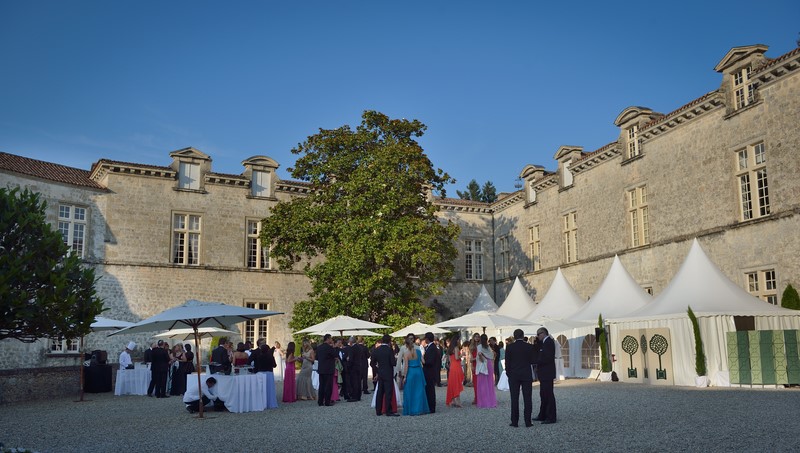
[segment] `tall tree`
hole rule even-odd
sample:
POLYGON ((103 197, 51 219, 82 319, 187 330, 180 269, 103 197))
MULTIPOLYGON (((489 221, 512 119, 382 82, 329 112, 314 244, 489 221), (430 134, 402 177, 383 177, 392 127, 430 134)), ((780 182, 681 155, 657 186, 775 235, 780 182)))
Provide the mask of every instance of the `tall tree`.
POLYGON ((458 196, 462 199, 477 201, 481 201, 482 194, 480 185, 478 183, 474 178, 467 185, 466 189, 464 192, 456 190, 458 196))
POLYGON ((487 181, 483 186, 481 190, 481 201, 488 202, 486 203, 491 203, 497 200, 497 195, 495 187, 491 181, 487 181))
POLYGON ((71 252, 59 232, 46 222, 45 212, 46 206, 40 199, 39 194, 26 190, 0 188, 0 339, 12 338, 25 342, 33 342, 40 338, 77 338, 90 332, 90 325, 103 309, 102 301, 96 296, 94 269, 82 266, 79 257, 71 252))
POLYGON ((301 156, 290 170, 292 177, 311 183, 309 195, 278 203, 262 224, 262 241, 272 247, 271 252, 281 269, 286 270, 305 260, 304 271, 311 281, 312 289, 308 299, 296 304, 290 326, 294 329, 303 328, 332 316, 343 314, 399 327, 420 319, 429 322, 433 321, 433 310, 421 303, 429 296, 439 293, 452 274, 457 251, 454 244, 459 234, 458 226, 448 221, 443 223, 435 216, 436 208, 428 199, 428 190, 437 190, 444 195, 444 185, 453 180, 440 169, 435 169, 415 138, 422 136, 427 127, 417 120, 393 119, 374 111, 365 111, 359 126, 354 131, 347 125, 331 130, 321 129, 291 151, 301 156))

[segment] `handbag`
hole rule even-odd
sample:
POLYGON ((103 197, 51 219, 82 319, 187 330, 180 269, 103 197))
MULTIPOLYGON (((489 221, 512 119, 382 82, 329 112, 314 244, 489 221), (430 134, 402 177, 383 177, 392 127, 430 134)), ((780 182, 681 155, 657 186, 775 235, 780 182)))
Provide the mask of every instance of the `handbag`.
POLYGON ((497 389, 501 391, 509 391, 509 384, 507 375, 505 371, 503 371, 500 377, 497 385, 497 389))

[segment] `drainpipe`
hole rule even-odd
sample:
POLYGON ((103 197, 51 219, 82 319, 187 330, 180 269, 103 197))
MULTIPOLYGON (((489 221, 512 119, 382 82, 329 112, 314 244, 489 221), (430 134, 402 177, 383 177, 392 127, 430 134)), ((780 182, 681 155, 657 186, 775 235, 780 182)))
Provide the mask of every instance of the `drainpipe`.
POLYGON ((492 217, 491 221, 492 227, 492 232, 491 236, 492 240, 492 265, 492 289, 493 299, 497 302, 496 287, 496 264, 495 241, 495 219, 494 212, 492 212, 492 217))

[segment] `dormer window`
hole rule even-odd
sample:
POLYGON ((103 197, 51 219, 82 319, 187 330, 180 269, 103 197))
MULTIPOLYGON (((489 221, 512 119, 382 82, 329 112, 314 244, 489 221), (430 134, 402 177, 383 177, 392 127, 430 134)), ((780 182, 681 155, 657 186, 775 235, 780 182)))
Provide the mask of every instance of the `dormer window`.
POLYGON ((270 188, 271 190, 271 179, 272 173, 267 171, 257 171, 252 171, 251 194, 254 197, 270 197, 271 195, 270 188))
POLYGON ((185 162, 179 162, 179 183, 178 187, 181 189, 196 190, 200 190, 200 165, 195 163, 185 162))
POLYGON ((627 129, 627 158, 630 159, 639 155, 640 153, 640 149, 638 137, 638 125, 634 125, 627 129))
POLYGON ((532 203, 536 202, 536 191, 534 187, 535 182, 533 181, 532 181, 527 184, 528 188, 528 203, 532 203))
POLYGON ((751 70, 749 66, 733 74, 733 86, 736 109, 740 109, 749 105, 755 102, 755 96, 756 84, 750 81, 751 70))

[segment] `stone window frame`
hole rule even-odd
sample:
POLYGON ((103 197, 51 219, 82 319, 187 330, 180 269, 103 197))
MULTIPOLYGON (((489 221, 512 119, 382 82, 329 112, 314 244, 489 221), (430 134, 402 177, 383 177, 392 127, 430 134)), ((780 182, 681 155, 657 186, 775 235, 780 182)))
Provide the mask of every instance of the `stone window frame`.
POLYGON ((737 189, 740 221, 747 221, 768 216, 772 213, 769 197, 769 187, 767 167, 766 145, 762 139, 747 145, 738 147, 734 152, 735 170, 735 178, 737 189))
POLYGON ((501 279, 502 278, 508 277, 510 274, 510 243, 509 236, 510 235, 506 234, 498 238, 500 252, 499 253, 500 260, 499 267, 501 279))
POLYGON ((577 210, 572 210, 563 214, 562 215, 562 239, 565 264, 573 263, 578 261, 577 244, 577 210))
POLYGON ((484 266, 484 256, 483 241, 480 239, 469 238, 464 240, 464 245, 465 265, 464 267, 466 280, 480 281, 484 280, 484 274, 483 270, 484 266))
POLYGON ((266 248, 266 254, 264 254, 265 249, 259 239, 261 231, 262 219, 246 218, 245 223, 245 267, 249 269, 262 270, 268 270, 272 269, 272 260, 269 247, 266 248), (252 224, 256 223, 256 232, 252 233, 252 224), (253 260, 253 247, 255 245, 255 257, 253 260), (255 265, 252 264, 255 259, 255 265))
POLYGON ((273 172, 261 170, 253 170, 251 177, 251 196, 257 198, 272 198, 272 186, 273 172))
POLYGON ((531 268, 532 272, 540 271, 542 269, 541 260, 541 228, 539 223, 528 226, 529 248, 529 256, 531 264, 531 268))
POLYGON ((744 273, 744 281, 745 289, 752 295, 762 300, 767 303, 778 306, 780 305, 780 301, 778 297, 777 275, 774 266, 747 270, 744 273))
POLYGON ((182 211, 173 211, 171 214, 171 220, 170 263, 174 265, 191 267, 198 266, 202 263, 202 257, 203 243, 202 239, 203 221, 203 214, 198 212, 182 211), (188 244, 186 238, 191 239, 193 235, 197 237, 196 250, 194 255, 196 259, 190 262, 190 255, 185 247, 183 252, 179 252, 177 248, 179 239, 178 235, 187 235, 184 240, 184 244, 188 244), (192 217, 198 217, 198 229, 190 228, 189 223, 192 217), (176 227, 176 220, 178 216, 185 216, 184 227, 176 227), (178 254, 180 253, 180 261, 178 254))
POLYGON ((201 167, 200 163, 184 160, 178 162, 178 184, 177 186, 178 190, 196 191, 200 191, 202 187, 201 182, 201 167), (188 174, 186 173, 196 173, 196 175, 188 174), (190 169, 194 171, 187 171, 190 169))
POLYGON ((80 339, 63 338, 50 338, 48 341, 48 355, 73 355, 81 353, 79 352, 80 339))
POLYGON ((629 244, 631 248, 641 247, 650 244, 649 208, 647 186, 646 184, 641 184, 626 189, 626 211, 628 219, 629 231, 629 244))
POLYGON ((641 148, 639 140, 638 133, 639 127, 637 123, 627 129, 627 138, 626 157, 626 161, 640 156, 641 152, 641 148))
MULTIPOLYGON (((245 342, 250 341, 255 347, 257 339, 262 338, 268 341, 268 337, 270 329, 269 321, 271 317, 248 320, 241 323, 242 341, 245 342)), ((263 310, 271 310, 272 300, 268 299, 245 299, 242 304, 242 307, 263 310)))
POLYGON ((57 227, 65 243, 69 248, 71 252, 76 254, 81 258, 85 257, 86 249, 86 242, 88 235, 88 229, 89 207, 78 205, 66 202, 62 202, 58 204, 57 223, 57 227), (78 212, 82 212, 82 216, 78 216, 78 212), (69 211, 65 216, 65 211, 69 211), (80 238, 76 238, 79 234, 80 238))
POLYGON ((757 83, 750 79, 751 67, 748 65, 732 73, 731 82, 732 90, 734 98, 734 110, 741 110, 755 103, 757 99, 756 97, 757 83))

